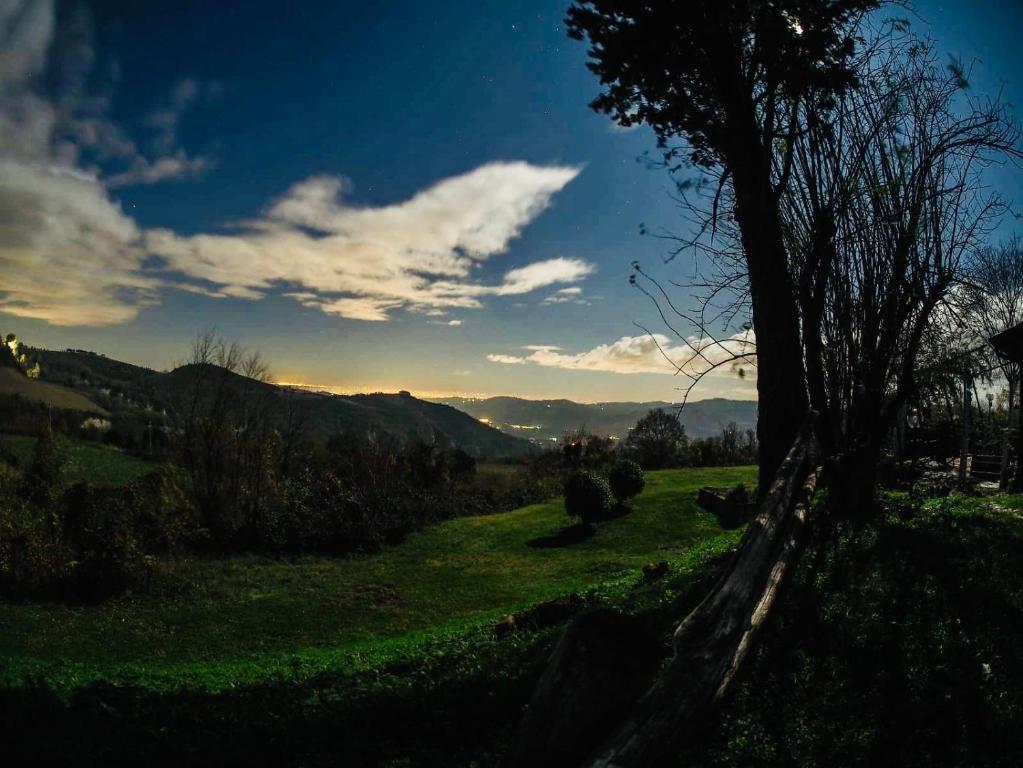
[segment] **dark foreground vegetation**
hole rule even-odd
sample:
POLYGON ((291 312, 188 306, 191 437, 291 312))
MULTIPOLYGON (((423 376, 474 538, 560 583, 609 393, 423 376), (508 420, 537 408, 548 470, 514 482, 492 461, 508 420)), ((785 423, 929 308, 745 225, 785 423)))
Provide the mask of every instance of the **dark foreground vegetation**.
MULTIPOLYGON (((1023 748, 1017 726, 1023 707, 1021 630, 1023 626, 1023 579, 1018 554, 1023 546, 1023 496, 911 500, 890 498, 875 523, 855 527, 842 524, 809 549, 733 696, 677 764, 771 766, 822 765, 989 766, 1018 764, 1023 748)), ((552 618, 498 633, 491 618, 395 639, 352 656, 347 667, 304 677, 283 660, 274 678, 235 685, 211 679, 183 687, 141 675, 137 680, 48 683, 44 672, 33 682, 5 689, 0 698, 9 754, 20 761, 101 764, 126 754, 146 764, 169 765, 197 762, 233 765, 498 765, 568 615, 578 612, 622 611, 635 619, 628 629, 651 633, 656 656, 667 654, 674 618, 692 608, 726 566, 737 535, 724 533, 681 554, 669 555, 667 573, 659 578, 628 572, 579 591, 577 605, 552 618)))

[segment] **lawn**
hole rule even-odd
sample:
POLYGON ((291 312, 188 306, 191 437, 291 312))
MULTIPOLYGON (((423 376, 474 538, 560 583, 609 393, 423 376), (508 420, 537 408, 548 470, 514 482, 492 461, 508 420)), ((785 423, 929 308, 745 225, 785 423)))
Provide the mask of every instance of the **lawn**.
MULTIPOLYGON (((108 485, 123 485, 153 470, 155 465, 111 447, 98 444, 74 441, 66 443, 68 464, 66 470, 66 478, 69 483, 84 481, 108 485)), ((17 435, 0 435, 0 450, 7 451, 24 467, 31 461, 35 438, 17 435)))
POLYGON ((553 537, 570 523, 559 499, 496 515, 452 520, 411 535, 406 541, 375 555, 340 558, 267 559, 252 556, 179 561, 161 576, 152 595, 122 597, 98 606, 0 605, 0 680, 16 685, 26 673, 41 674, 58 687, 68 688, 96 679, 137 682, 143 679, 156 686, 193 685, 216 688, 282 676, 288 678, 359 665, 383 649, 392 654, 412 637, 438 636, 491 620, 524 606, 638 572, 644 563, 679 557, 699 543, 720 537, 726 547, 738 534, 724 532, 713 517, 694 505, 700 485, 727 485, 755 479, 752 467, 677 470, 648 473, 647 490, 635 500, 633 513, 600 524, 592 538, 566 544, 553 537))
MULTIPOLYGON (((181 566, 186 573, 211 580, 170 600, 152 597, 89 608, 2 608, 0 638, 9 653, 7 672, 35 670, 46 685, 0 686, 0 721, 6 726, 5 753, 17 764, 107 765, 119 759, 168 768, 184 764, 479 768, 498 765, 564 625, 500 635, 492 625, 500 613, 550 594, 577 589, 588 608, 612 607, 631 614, 662 637, 665 654, 675 623, 695 606, 725 569, 740 532, 724 532, 690 503, 696 486, 751 479, 752 469, 737 468, 654 473, 633 514, 603 524, 595 537, 566 547, 535 549, 522 542, 556 533, 565 522, 558 504, 542 504, 493 517, 447 522, 377 556, 334 561, 300 560, 291 582, 282 576, 288 564, 243 559, 181 566), (670 563, 666 576, 647 581, 634 566, 663 555, 670 563), (286 615, 265 633, 260 622, 277 610, 286 615), (509 568, 518 584, 492 580, 495 573, 509 568), (407 613, 401 621, 388 608, 395 599, 407 613), (147 615, 166 622, 155 629, 144 626, 147 615), (482 587, 475 596, 468 581, 479 578, 482 587), (96 661, 56 663, 59 656, 96 661)), ((918 500, 893 494, 882 515, 867 525, 832 527, 804 553, 734 691, 682 762, 712 768, 788 765, 904 765, 913 768, 1020 765, 1023 743, 1018 724, 1023 713, 1023 568, 1023 496, 918 500)))

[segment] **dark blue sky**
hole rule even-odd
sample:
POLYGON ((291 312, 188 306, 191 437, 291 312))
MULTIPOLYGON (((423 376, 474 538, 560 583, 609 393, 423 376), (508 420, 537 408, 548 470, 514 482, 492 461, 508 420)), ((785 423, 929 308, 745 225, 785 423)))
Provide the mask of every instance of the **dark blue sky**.
MULTIPOLYGON (((84 327, 0 314, 0 321, 31 344, 83 347, 162 368, 181 358, 191 335, 208 324, 265 352, 279 378, 353 389, 409 389, 420 392, 484 392, 584 399, 672 399, 674 380, 654 373, 623 374, 490 361, 487 355, 528 356, 525 345, 558 345, 557 355, 574 356, 641 333, 632 322, 655 323, 648 303, 626 284, 631 260, 658 265, 665 245, 639 235, 639 223, 676 227, 678 216, 667 195, 668 179, 638 160, 655 142, 646 128, 622 132, 587 107, 598 86, 584 65, 585 47, 564 35, 564 2, 164 3, 149 1, 58 5, 51 41, 48 88, 106 96, 101 118, 135 143, 134 153, 97 139, 76 158, 77 166, 100 168, 107 179, 117 162, 129 170, 107 192, 140 231, 169 230, 175 239, 167 254, 204 246, 189 235, 232 235, 243 222, 272 219, 268 209, 296 184, 312 178, 344 177, 341 197, 346 208, 377 210, 404 203, 439 182, 465 176, 490 163, 522 161, 530 168, 573 168, 571 181, 551 181, 543 204, 506 232, 508 242, 471 267, 469 283, 507 287, 511 270, 559 259, 588 265, 589 275, 552 277, 534 290, 493 289, 474 307, 437 308, 418 299, 354 313, 385 313, 387 320, 355 319, 349 309, 328 313, 320 304, 256 286, 262 298, 222 298, 147 286, 145 306, 136 316, 84 327), (89 49, 87 75, 77 88, 52 83, 54 49, 89 49), (161 179, 155 169, 161 156, 175 159, 177 171, 161 179)), ((989 92, 1004 81, 1009 101, 1021 102, 1020 4, 959 2, 919 4, 943 50, 981 61, 973 88, 989 92)), ((721 377, 704 394, 753 395, 750 384, 721 377)), ((1021 195, 1017 169, 991 177, 1017 201, 1021 195)), ((264 244, 280 261, 295 258, 279 239, 264 244)), ((684 259, 671 267, 675 276, 688 268, 684 259)), ((371 224, 375 234, 392 224, 371 224)))

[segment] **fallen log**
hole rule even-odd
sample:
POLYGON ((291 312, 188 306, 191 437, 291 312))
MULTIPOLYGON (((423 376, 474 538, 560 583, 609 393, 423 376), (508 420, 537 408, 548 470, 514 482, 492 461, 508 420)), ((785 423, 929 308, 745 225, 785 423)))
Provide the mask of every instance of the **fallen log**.
MULTIPOLYGON (((617 712, 589 713, 587 717, 605 723, 615 722, 602 741, 575 744, 569 751, 560 743, 558 765, 581 765, 593 768, 632 768, 661 765, 679 752, 682 745, 705 730, 709 716, 723 700, 775 604, 780 588, 803 546, 802 537, 818 475, 810 472, 812 453, 812 430, 807 422, 778 471, 776 478, 743 536, 731 566, 701 603, 679 624, 673 636, 673 657, 639 699, 623 713, 619 699, 617 712)), ((577 654, 563 641, 588 642, 579 631, 566 634, 530 702, 516 743, 535 745, 555 743, 558 734, 579 734, 553 714, 567 711, 552 702, 581 700, 573 689, 581 678, 577 654), (572 674, 567 674, 558 667, 572 661, 572 674), (543 718, 531 716, 543 711, 543 718)), ((513 750, 506 765, 510 768, 551 764, 538 760, 537 750, 513 750)), ((590 667, 586 675, 605 675, 606 670, 590 667)))

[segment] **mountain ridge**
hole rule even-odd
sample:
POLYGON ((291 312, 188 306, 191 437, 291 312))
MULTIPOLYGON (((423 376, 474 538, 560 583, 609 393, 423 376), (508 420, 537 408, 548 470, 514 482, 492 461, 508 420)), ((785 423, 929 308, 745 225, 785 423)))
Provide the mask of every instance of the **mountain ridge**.
MULTIPOLYGON (((677 410, 678 405, 662 401, 608 401, 597 403, 581 403, 562 398, 537 400, 507 396, 484 398, 462 397, 431 398, 435 401, 458 408, 472 416, 507 432, 539 441, 552 441, 581 428, 602 435, 624 438, 637 421, 652 409, 677 410)), ((689 437, 707 437, 719 434, 722 428, 733 421, 741 429, 755 429, 757 403, 752 401, 710 398, 688 403, 682 410, 680 417, 689 437)))

